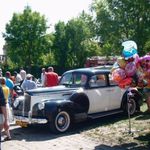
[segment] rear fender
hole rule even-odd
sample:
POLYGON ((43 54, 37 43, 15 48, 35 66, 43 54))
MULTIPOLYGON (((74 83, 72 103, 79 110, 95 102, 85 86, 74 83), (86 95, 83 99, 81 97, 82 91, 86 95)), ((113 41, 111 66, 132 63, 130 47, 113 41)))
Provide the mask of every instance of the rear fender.
MULTIPOLYGON (((135 88, 131 89, 131 91, 132 95, 131 95, 135 100, 136 104, 137 108, 136 106, 137 110, 141 108, 139 108, 140 106, 140 102, 142 101, 142 97, 141 93, 136 89, 135 88)), ((124 94, 122 98, 121 108, 126 109, 122 107, 125 107, 125 105, 127 102, 127 95, 129 92, 129 90, 127 90, 124 94)))

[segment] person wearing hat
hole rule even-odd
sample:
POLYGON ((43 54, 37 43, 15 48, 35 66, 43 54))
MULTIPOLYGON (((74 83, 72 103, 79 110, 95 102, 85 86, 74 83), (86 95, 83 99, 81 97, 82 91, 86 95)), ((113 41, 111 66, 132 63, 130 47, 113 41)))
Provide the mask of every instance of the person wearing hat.
POLYGON ((37 86, 36 82, 32 80, 33 75, 29 74, 28 75, 27 73, 26 78, 21 85, 21 88, 25 91, 37 88, 37 86))

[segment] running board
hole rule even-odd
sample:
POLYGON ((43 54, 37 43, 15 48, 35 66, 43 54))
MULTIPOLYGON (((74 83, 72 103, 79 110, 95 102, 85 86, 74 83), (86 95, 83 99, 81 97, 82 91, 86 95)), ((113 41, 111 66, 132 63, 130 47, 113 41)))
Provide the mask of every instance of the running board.
POLYGON ((102 117, 111 115, 121 113, 124 111, 122 110, 114 110, 112 111, 102 112, 100 113, 90 114, 89 113, 88 118, 94 119, 102 117))

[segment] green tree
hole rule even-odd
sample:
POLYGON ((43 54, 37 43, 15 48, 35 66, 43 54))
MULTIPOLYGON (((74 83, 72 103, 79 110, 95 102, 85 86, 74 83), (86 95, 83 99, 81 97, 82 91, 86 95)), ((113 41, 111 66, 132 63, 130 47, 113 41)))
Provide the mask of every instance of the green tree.
POLYGON ((53 48, 54 55, 58 66, 60 66, 62 69, 67 68, 79 67, 83 67, 83 66, 85 62, 86 58, 94 55, 98 55, 100 53, 100 49, 97 43, 93 38, 95 35, 93 31, 94 25, 92 21, 92 17, 83 11, 79 16, 68 21, 67 25, 63 22, 58 22, 55 26, 55 32, 54 34, 55 38, 53 48))
POLYGON ((39 56, 37 65, 41 65, 39 66, 43 65, 46 66, 51 65, 55 65, 56 63, 55 56, 54 58, 53 46, 55 38, 54 34, 52 33, 44 35, 44 37, 43 37, 46 42, 45 43, 45 47, 46 45, 45 50, 42 51, 45 53, 43 53, 39 56))
POLYGON ((31 8, 28 6, 26 6, 23 12, 24 13, 14 13, 12 18, 10 21, 6 26, 6 33, 3 34, 4 38, 5 38, 6 44, 7 50, 6 48, 7 55, 11 60, 13 62, 17 65, 20 66, 25 66, 30 68, 31 66, 32 65, 37 64, 35 65, 40 64, 40 56, 44 54, 45 53, 49 52, 49 50, 52 45, 49 41, 51 39, 46 34, 47 27, 46 22, 45 16, 41 16, 38 12, 32 12, 31 8))
POLYGON ((66 26, 66 38, 68 45, 68 58, 67 56, 68 66, 69 64, 71 68, 72 66, 79 67, 83 67, 83 65, 87 56, 93 55, 97 55, 99 52, 97 48, 99 48, 95 45, 96 41, 95 43, 92 38, 93 38, 94 34, 92 28, 94 26, 90 25, 91 21, 91 17, 83 12, 82 12, 80 16, 69 21, 68 22, 66 26), (97 49, 93 49, 94 46, 97 49))
POLYGON ((146 55, 147 54, 149 53, 150 55, 150 38, 146 43, 144 47, 144 51, 146 55))
POLYGON ((64 22, 58 22, 55 26, 55 31, 54 35, 55 37, 53 49, 54 49, 53 51, 57 65, 61 67, 62 69, 66 67, 67 67, 67 55, 68 51, 67 46, 66 35, 65 30, 66 26, 64 22))
POLYGON ((123 41, 128 40, 133 40, 137 43, 139 52, 142 55, 144 53, 143 49, 146 42, 149 38, 150 31, 149 27, 150 21, 150 2, 147 0, 133 0, 135 1, 127 0, 99 0, 95 0, 92 5, 92 9, 96 14, 96 19, 95 19, 97 30, 96 30, 99 37, 103 45, 110 43, 111 47, 115 54, 116 53, 120 52, 121 47, 119 46, 123 41))

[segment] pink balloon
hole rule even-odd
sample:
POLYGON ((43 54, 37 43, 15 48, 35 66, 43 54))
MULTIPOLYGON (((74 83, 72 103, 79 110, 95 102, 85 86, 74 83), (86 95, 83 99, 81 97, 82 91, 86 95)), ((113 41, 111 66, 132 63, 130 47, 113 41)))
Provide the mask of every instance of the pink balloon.
POLYGON ((133 56, 135 64, 137 64, 140 60, 140 58, 138 54, 136 54, 133 56))
POLYGON ((136 72, 136 64, 134 62, 130 62, 126 65, 125 70, 125 72, 128 77, 132 77, 136 72))
POLYGON ((146 61, 147 60, 149 60, 150 62, 150 55, 146 55, 141 58, 146 61))
POLYGON ((127 77, 126 76, 125 70, 121 69, 122 68, 119 68, 115 69, 112 73, 112 77, 115 82, 119 82, 127 77))

